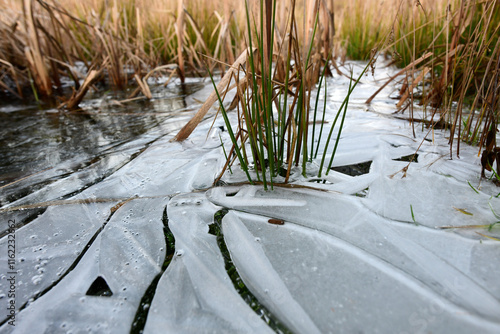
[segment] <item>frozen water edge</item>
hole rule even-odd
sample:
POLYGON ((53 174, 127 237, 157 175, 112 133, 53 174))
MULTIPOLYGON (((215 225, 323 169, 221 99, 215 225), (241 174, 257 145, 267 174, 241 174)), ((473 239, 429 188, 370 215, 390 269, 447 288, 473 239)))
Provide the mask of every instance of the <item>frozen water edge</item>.
MULTIPOLYGON (((471 332, 474 328, 486 332, 498 331, 499 298, 446 262, 454 258, 472 252, 475 243, 465 242, 455 235, 437 235, 423 227, 394 223, 373 215, 357 203, 338 194, 313 194, 302 191, 280 190, 271 194, 259 188, 239 190, 244 194, 227 197, 218 189, 213 189, 208 195, 216 204, 242 211, 255 213, 259 215, 240 214, 231 216, 231 227, 224 231, 227 238, 237 240, 236 249, 242 249, 242 236, 246 235, 246 242, 257 240, 266 250, 266 256, 290 288, 292 293, 306 310, 313 311, 311 315, 322 332, 350 332, 369 329, 380 333, 405 331, 414 312, 431 307, 436 309, 440 320, 436 323, 435 314, 429 316, 432 320, 426 329, 433 331, 471 332), (351 319, 338 328, 342 322, 331 313, 331 309, 342 308, 340 318, 351 319), (267 222, 268 217, 283 219, 285 226, 273 226, 267 222), (451 245, 455 254, 436 245, 436 236, 443 243, 451 245), (246 230, 241 221, 251 228, 253 235, 249 232, 234 234, 233 229, 246 230), (296 198, 306 199, 306 203, 298 206, 296 198), (283 201, 284 197, 289 198, 291 203, 288 207, 283 201), (278 198, 282 201, 275 206, 274 198, 278 198), (251 201, 244 200, 250 193, 251 201), (447 328, 439 328, 443 322, 447 328)), ((259 270, 258 258, 240 255, 235 260, 238 267, 239 261, 251 263, 255 272, 269 272, 269 270, 259 270)), ((266 279, 256 288, 263 290, 272 285, 266 279)), ((472 260, 470 253, 466 259, 472 260)))
MULTIPOLYGON (((269 328, 241 299, 229 279, 214 237, 207 232, 215 211, 223 207, 232 209, 223 221, 223 231, 230 254, 245 284, 286 326, 297 332, 414 332, 499 333, 500 329, 499 243, 481 238, 475 231, 486 233, 484 229, 439 230, 438 226, 488 224, 497 221, 489 206, 500 213, 500 200, 490 197, 499 191, 485 180, 477 195, 467 183, 479 185, 480 166, 476 148, 462 147, 460 159, 449 160, 446 132, 434 132, 434 142, 423 141, 417 162, 411 164, 403 179, 401 170, 408 164, 397 159, 415 152, 426 134, 418 130, 413 139, 411 124, 369 111, 360 102, 378 87, 367 79, 353 99, 334 164, 338 166, 373 161, 368 174, 354 177, 334 172, 325 177, 326 184, 315 183, 297 173, 293 177, 293 184, 320 188, 328 192, 278 188, 267 192, 258 187, 216 188, 206 191, 224 163, 219 134, 229 149, 228 134, 217 127, 222 125, 219 119, 207 138, 210 122, 203 123, 188 140, 182 143, 170 143, 171 136, 158 140, 135 159, 101 182, 74 197, 118 199, 114 202, 80 206, 81 214, 71 206, 52 207, 34 221, 17 231, 20 255, 42 246, 41 257, 25 255, 19 264, 19 306, 55 282, 57 270, 67 270, 79 255, 67 250, 82 250, 93 234, 98 236, 72 271, 19 313, 17 332, 44 331, 52 333, 90 329, 96 332, 127 332, 146 288, 159 272, 165 254, 161 215, 166 206, 170 228, 176 239, 176 255, 158 283, 145 328, 145 333, 155 333, 168 328, 175 332, 268 332, 269 328), (111 297, 86 296, 85 292, 98 275, 104 278, 115 295, 111 297), (132 243, 122 230, 130 231, 129 224, 142 236, 141 242, 132 243), (111 215, 109 209, 119 202, 135 196, 141 197, 127 202, 111 215), (285 220, 282 226, 268 224, 270 218, 285 220), (136 261, 141 264, 136 272, 126 267, 136 261), (40 261, 44 261, 44 275, 39 274, 40 261), (116 294, 122 286, 134 287, 116 294), (73 230, 64 225, 74 222, 73 230), (353 196, 362 192, 364 197, 353 196)), ((338 106, 343 92, 332 90, 328 98, 329 118, 338 106)), ((223 175, 226 182, 245 181, 236 171, 234 175, 223 175)), ((0 287, 6 301, 7 280, 2 276, 0 287)), ((14 329, 5 323, 0 331, 9 332, 14 329)), ((0 240, 0 247, 6 247, 6 238, 0 240)), ((310 165, 312 170, 318 165, 317 159, 310 165)), ((6 262, 5 252, 0 255, 2 263, 6 262)))
POLYGON ((172 261, 159 282, 145 329, 145 333, 171 332, 176 333, 263 333, 272 332, 240 297, 234 288, 224 268, 224 263, 217 245, 215 236, 208 234, 208 225, 213 223, 214 215, 218 208, 207 200, 203 194, 188 194, 177 196, 171 200, 168 206, 169 225, 176 239, 176 252, 172 261))

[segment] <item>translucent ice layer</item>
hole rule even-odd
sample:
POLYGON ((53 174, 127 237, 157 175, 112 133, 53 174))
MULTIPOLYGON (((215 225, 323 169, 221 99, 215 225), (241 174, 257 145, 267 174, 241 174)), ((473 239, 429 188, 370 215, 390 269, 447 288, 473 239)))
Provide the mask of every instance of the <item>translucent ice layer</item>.
POLYGON ((169 332, 174 333, 261 333, 273 332, 266 325, 241 298, 235 289, 225 270, 222 257, 214 235, 208 234, 209 229, 208 225, 213 223, 214 214, 219 209, 208 201, 202 193, 175 196, 170 202, 168 206, 169 227, 175 237, 176 251, 172 262, 161 278, 150 310, 145 328, 145 333, 169 332))
MULTIPOLYGON (((332 168, 318 171, 323 155, 328 163, 333 151, 333 141, 325 151, 326 137, 314 138, 312 144, 320 143, 317 156, 308 161, 305 176, 299 166, 293 166, 289 184, 266 191, 260 186, 250 185, 237 162, 222 175, 221 187, 213 186, 225 162, 222 144, 229 153, 232 145, 222 120, 204 121, 185 142, 171 142, 173 132, 161 138, 154 129, 109 155, 109 165, 81 170, 38 189, 0 209, 0 230, 7 231, 9 219, 20 222, 16 229, 16 327, 9 326, 7 309, 2 306, 0 332, 69 332, 128 333, 138 311, 146 318, 144 332, 214 333, 273 333, 270 317, 295 333, 396 333, 500 333, 500 242, 484 237, 500 238, 499 227, 487 228, 500 214, 499 190, 491 180, 480 179, 481 167, 477 148, 461 145, 460 158, 448 145, 447 131, 431 131, 393 116, 394 104, 388 97, 394 88, 387 86, 369 106, 363 103, 381 84, 369 76, 364 76, 353 94, 332 168), (175 237, 175 251, 167 268, 163 271, 167 241, 175 237), (213 234, 214 214, 225 212, 218 238, 213 234), (153 295, 150 305, 140 305, 148 290, 153 295), (253 294, 255 303, 243 296, 241 285, 253 294), (39 203, 37 209, 17 207, 39 203), (63 198, 61 203, 42 203, 63 198), (234 272, 242 279, 235 283, 234 272)), ((329 78, 324 131, 328 132, 350 82, 346 77, 329 78)), ((9 277, 3 268, 0 277, 0 304, 8 301, 9 277)), ((7 236, 5 231, 0 240, 0 263, 7 264, 7 236)), ((189 117, 185 113, 163 124, 170 129, 182 126, 189 117)), ((206 99, 212 88, 207 88, 188 98, 191 104, 206 99)), ((50 178, 69 166, 61 163, 60 169, 38 174, 35 179, 50 178)), ((353 71, 358 74, 362 66, 354 62, 353 71)), ((229 119, 236 125, 236 113, 229 113, 229 119)), ((414 112, 422 114, 422 109, 415 105, 414 112)), ((2 198, 10 198, 12 187, 2 198)), ((325 97, 321 91, 320 105, 325 97)))
MULTIPOLYGON (((152 280, 160 272, 165 254, 165 240, 163 236, 162 214, 168 200, 163 199, 145 200, 136 200, 126 203, 118 209, 95 240, 85 252, 78 264, 51 289, 32 302, 16 316, 16 326, 11 326, 7 323, 1 327, 1 332, 27 333, 32 332, 46 333, 79 332, 86 331, 102 333, 119 333, 129 332, 141 299, 152 280), (99 281, 102 288, 108 290, 106 294, 100 294, 92 288, 99 281)), ((52 263, 64 263, 63 259, 51 258, 51 254, 56 253, 60 256, 69 251, 56 247, 49 247, 45 250, 47 275, 63 270, 50 267, 52 263)), ((28 270, 23 276, 27 276, 28 270)), ((43 284, 42 280, 37 284, 43 284)))

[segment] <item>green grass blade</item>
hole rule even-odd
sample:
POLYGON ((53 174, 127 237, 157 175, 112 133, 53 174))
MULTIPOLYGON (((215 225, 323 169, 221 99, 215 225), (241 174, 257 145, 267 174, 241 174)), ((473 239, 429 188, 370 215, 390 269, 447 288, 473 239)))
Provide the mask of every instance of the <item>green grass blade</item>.
POLYGON ((230 136, 231 140, 235 147, 235 151, 238 157, 240 164, 248 179, 251 184, 253 184, 252 179, 248 171, 248 167, 244 160, 242 156, 236 139, 230 122, 228 118, 227 113, 223 105, 223 102, 221 98, 210 70, 208 72, 215 90, 221 110, 222 115, 230 136))
MULTIPOLYGON (((324 67, 319 81, 315 103, 313 119, 312 130, 311 140, 310 159, 312 161, 314 157, 314 145, 315 135, 316 123, 317 115, 319 100, 320 92, 322 87, 323 79, 325 82, 325 90, 326 88, 326 70, 328 66, 329 58, 328 58, 324 67)), ((323 116, 324 118, 326 107, 326 94, 325 97, 325 103, 323 107, 323 116)), ((317 155, 317 150, 316 153, 317 155)))
POLYGON ((329 163, 328 169, 325 173, 327 176, 331 167, 335 155, 343 125, 345 117, 345 113, 347 110, 347 106, 350 96, 364 74, 370 66, 372 62, 372 60, 368 62, 368 63, 359 76, 354 84, 352 84, 352 79, 351 79, 347 95, 338 111, 329 133, 325 146, 318 174, 318 177, 321 177, 321 175, 328 148, 334 128, 343 109, 345 109, 344 115, 343 115, 341 127, 339 128, 339 132, 337 137, 337 141, 329 163))
POLYGON ((472 190, 478 194, 479 194, 479 191, 473 187, 469 181, 467 181, 468 185, 472 188, 472 190))
POLYGON ((325 121, 326 111, 327 95, 327 91, 328 85, 326 79, 325 81, 325 92, 324 97, 323 114, 321 122, 320 131, 318 138, 316 149, 314 156, 315 159, 317 156, 321 141, 324 125, 325 121))

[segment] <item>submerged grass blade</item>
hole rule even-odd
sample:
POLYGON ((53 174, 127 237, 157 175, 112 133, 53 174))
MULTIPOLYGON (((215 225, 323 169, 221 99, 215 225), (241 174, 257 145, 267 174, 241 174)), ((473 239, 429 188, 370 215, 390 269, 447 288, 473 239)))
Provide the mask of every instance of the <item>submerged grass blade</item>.
POLYGON ((479 194, 479 191, 473 187, 469 181, 467 181, 468 184, 472 189, 475 193, 479 194))
POLYGON ((418 225, 417 220, 416 222, 415 216, 414 214, 412 205, 410 205, 411 216, 413 221, 416 225, 418 225))

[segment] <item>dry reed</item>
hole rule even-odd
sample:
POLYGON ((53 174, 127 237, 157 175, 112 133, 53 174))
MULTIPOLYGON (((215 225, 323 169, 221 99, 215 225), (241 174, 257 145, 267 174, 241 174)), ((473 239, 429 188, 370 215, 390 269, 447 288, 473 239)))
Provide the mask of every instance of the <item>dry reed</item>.
MULTIPOLYGON (((21 97, 32 94, 39 98, 54 95, 70 97, 61 77, 70 78, 76 91, 87 76, 81 69, 103 70, 99 80, 117 89, 123 89, 135 81, 139 91, 148 96, 146 76, 176 72, 179 78, 194 75, 206 75, 207 68, 213 71, 217 65, 224 75, 225 64, 233 64, 236 56, 248 47, 248 29, 245 17, 245 1, 163 0, 4 0, 0 5, 0 86, 2 92, 21 97), (160 67, 167 64, 178 66, 160 67)), ((274 43, 273 61, 276 66, 276 79, 285 79, 287 52, 293 48, 304 57, 310 44, 311 28, 317 6, 320 10, 320 22, 314 47, 313 61, 301 75, 318 78, 325 59, 368 59, 374 49, 391 56, 394 61, 407 69, 407 82, 399 107, 410 108, 414 101, 414 87, 425 88, 420 101, 431 109, 432 123, 444 121, 451 131, 450 143, 458 155, 461 139, 485 147, 485 165, 494 162, 491 157, 496 148, 496 139, 487 141, 488 133, 497 129, 499 101, 500 5, 498 0, 384 0, 323 0, 319 1, 297 0, 292 9, 292 1, 277 1, 274 43), (295 10, 295 38, 291 43, 285 33, 290 24, 288 19, 291 9, 295 10), (434 55, 417 65, 416 60, 430 52, 434 55)), ((250 6, 258 9, 259 0, 250 0, 250 6)), ((252 9, 251 13, 258 14, 259 10, 252 9)))

